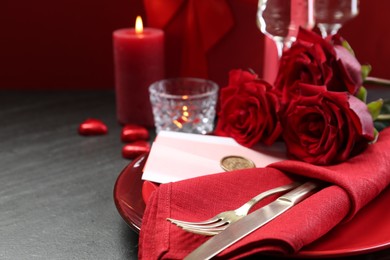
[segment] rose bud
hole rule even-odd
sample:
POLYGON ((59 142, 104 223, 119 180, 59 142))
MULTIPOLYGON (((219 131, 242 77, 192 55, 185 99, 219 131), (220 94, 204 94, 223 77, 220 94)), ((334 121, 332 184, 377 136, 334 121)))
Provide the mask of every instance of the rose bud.
POLYGON ((370 113, 367 108, 366 104, 352 95, 346 92, 337 92, 327 91, 325 86, 310 85, 297 82, 293 88, 300 91, 294 91, 295 94, 289 101, 288 106, 282 117, 283 133, 283 138, 285 142, 289 156, 310 163, 320 165, 326 165, 340 163, 356 155, 366 148, 369 142, 374 140, 374 130, 373 121, 370 113))
POLYGON ((296 81, 304 82, 309 84, 322 86, 325 85, 329 91, 343 92, 346 91, 354 95, 362 85, 363 80, 362 78, 361 65, 351 52, 342 45, 342 40, 337 41, 328 39, 324 39, 319 35, 314 32, 300 28, 296 41, 292 44, 291 48, 285 51, 281 59, 278 74, 275 81, 275 87, 281 91, 290 90, 296 81))
POLYGON ((278 98, 272 86, 265 81, 258 79, 257 76, 246 71, 238 70, 232 70, 229 75, 229 85, 221 90, 220 100, 219 98, 220 108, 218 115, 218 122, 215 130, 215 134, 221 136, 228 136, 233 138, 240 144, 249 148, 259 142, 263 142, 267 145, 271 145, 281 134, 281 128, 277 113, 280 107, 278 98))

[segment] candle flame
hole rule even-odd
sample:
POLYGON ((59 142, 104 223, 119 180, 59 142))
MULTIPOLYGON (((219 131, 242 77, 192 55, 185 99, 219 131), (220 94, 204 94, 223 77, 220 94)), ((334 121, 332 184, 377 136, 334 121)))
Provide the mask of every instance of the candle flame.
POLYGON ((185 126, 183 125, 187 123, 191 120, 189 118, 190 116, 190 112, 187 110, 189 110, 188 106, 184 105, 182 107, 182 114, 181 116, 177 118, 172 121, 176 126, 177 128, 181 129, 185 126))
POLYGON ((181 129, 182 127, 183 129, 183 124, 177 120, 173 120, 173 122, 177 127, 181 129))
POLYGON ((137 34, 142 33, 143 31, 143 24, 141 16, 137 16, 136 19, 135 26, 135 30, 137 34))
POLYGON ((185 104, 182 108, 182 116, 183 114, 182 118, 184 121, 188 121, 189 113, 188 108, 185 104))

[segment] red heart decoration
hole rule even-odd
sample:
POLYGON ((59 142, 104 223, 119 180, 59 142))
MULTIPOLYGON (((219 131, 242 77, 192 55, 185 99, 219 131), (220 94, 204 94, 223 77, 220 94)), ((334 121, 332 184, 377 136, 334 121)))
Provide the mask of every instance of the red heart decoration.
POLYGON ((90 136, 91 135, 102 135, 107 134, 108 130, 107 126, 100 120, 92 118, 89 118, 79 125, 78 131, 80 135, 90 136))
POLYGON ((122 129, 121 136, 121 140, 124 142, 132 142, 140 140, 148 140, 149 138, 149 134, 148 130, 144 127, 138 125, 134 125, 128 124, 130 125, 125 125, 122 129))
POLYGON ((122 149, 122 156, 125 158, 130 159, 134 159, 144 153, 146 153, 150 151, 150 144, 146 141, 138 141, 128 144, 126 144, 122 149))

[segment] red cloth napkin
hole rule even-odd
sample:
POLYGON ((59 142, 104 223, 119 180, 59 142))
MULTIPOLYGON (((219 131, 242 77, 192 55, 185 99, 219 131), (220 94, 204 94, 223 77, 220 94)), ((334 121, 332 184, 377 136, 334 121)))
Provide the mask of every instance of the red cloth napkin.
MULTIPOLYGON (((221 173, 168 184, 161 185, 150 198, 144 216, 140 234, 139 249, 139 258, 144 259, 182 259, 201 244, 206 241, 209 237, 188 233, 165 220, 168 217, 187 220, 203 220, 225 210, 237 208, 249 199, 262 191, 291 182, 291 180, 312 178, 322 180, 329 183, 326 187, 259 229, 219 254, 218 257, 230 259, 245 257, 261 252, 289 254, 299 251, 302 247, 312 242, 325 234, 342 221, 348 221, 363 207, 374 198, 390 184, 390 129, 386 129, 380 133, 378 142, 370 146, 361 154, 341 164, 322 167, 296 161, 286 161, 275 163, 265 168, 260 168, 221 173)), ((263 201, 258 207, 268 203, 277 196, 263 201)))

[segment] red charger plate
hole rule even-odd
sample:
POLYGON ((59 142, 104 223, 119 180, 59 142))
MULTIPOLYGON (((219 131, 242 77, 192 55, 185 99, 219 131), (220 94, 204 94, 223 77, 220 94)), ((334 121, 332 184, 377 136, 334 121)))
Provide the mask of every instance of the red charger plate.
MULTIPOLYGON (((365 254, 384 250, 385 255, 390 255, 390 250, 386 250, 390 247, 390 188, 387 188, 384 192, 368 205, 364 208, 350 221, 335 228, 329 233, 313 243, 305 247, 297 254, 293 257, 304 258, 310 258, 314 257, 319 258, 348 256, 365 254)), ((137 232, 140 230, 143 216, 146 205, 144 201, 156 187, 150 182, 145 182, 141 179, 142 175, 142 170, 146 161, 148 154, 144 154, 133 161, 121 172, 116 182, 114 190, 114 200, 117 208, 121 216, 131 228, 137 232)))

